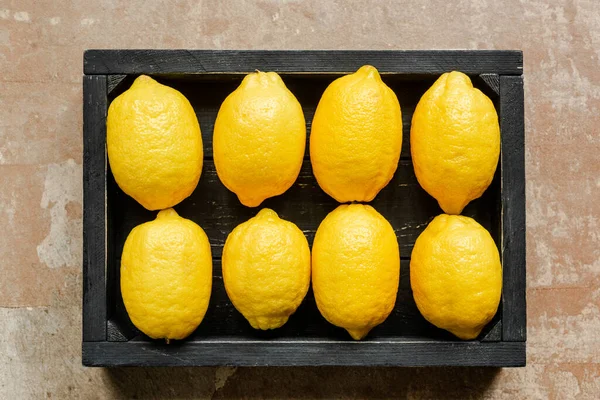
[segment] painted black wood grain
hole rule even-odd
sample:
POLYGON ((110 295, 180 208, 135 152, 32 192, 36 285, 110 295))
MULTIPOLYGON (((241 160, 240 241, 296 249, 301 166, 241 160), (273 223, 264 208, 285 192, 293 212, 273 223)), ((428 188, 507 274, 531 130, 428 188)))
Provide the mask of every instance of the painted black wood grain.
MULTIPOLYGON (((293 222, 305 233, 311 245, 318 226, 328 213, 334 210, 339 204, 320 189, 314 177, 309 160, 305 160, 298 179, 290 189, 282 195, 268 199, 258 208, 249 208, 242 205, 235 194, 229 191, 219 180, 212 160, 205 160, 201 179, 196 189, 189 198, 177 205, 175 209, 180 215, 197 223, 204 229, 212 245, 213 257, 219 258, 227 236, 236 226, 254 216, 263 207, 274 209, 282 218, 293 222)), ((415 240, 433 218, 442 212, 436 201, 423 190, 418 183, 410 160, 404 160, 399 163, 398 169, 392 180, 370 204, 384 216, 392 225, 398 238, 401 256, 405 258, 410 257, 415 240)), ((126 237, 135 226, 154 219, 157 213, 146 210, 134 200, 121 191, 110 173, 108 179, 108 203, 113 205, 108 224, 114 227, 114 235, 110 239, 116 245, 114 257, 119 257, 126 237)), ((493 237, 498 240, 498 230, 492 225, 494 220, 493 209, 499 182, 495 182, 482 197, 470 203, 462 214, 472 217, 489 230, 493 237)))
MULTIPOLYGON (((499 96, 499 83, 500 79, 498 74, 480 74, 479 77, 493 93, 494 93, 495 97, 499 96)), ((489 93, 487 97, 490 97, 489 93)))
POLYGON ((496 320, 489 323, 485 330, 480 336, 482 342, 497 342, 502 341, 502 322, 500 314, 497 314, 494 319, 496 320))
POLYGON ((521 76, 502 76, 500 80, 501 104, 500 112, 501 116, 502 151, 501 159, 502 165, 502 242, 503 284, 503 341, 526 341, 526 286, 525 191, 524 104, 523 79, 521 76))
POLYGON ((233 341, 187 342, 166 344, 146 342, 128 342, 83 343, 83 364, 91 366, 202 366, 230 365, 243 366, 318 366, 333 365, 356 366, 471 366, 516 367, 525 365, 525 342, 464 342, 458 343, 434 341, 398 341, 394 340, 373 342, 316 342, 312 341, 292 342, 247 342, 233 341))
MULTIPOLYGON (((128 327, 124 328, 121 323, 121 321, 113 319, 109 319, 107 322, 107 341, 112 342, 126 342, 130 340, 132 336, 126 336, 128 332, 128 327)), ((122 298, 119 293, 120 308, 122 306, 122 298)), ((132 328, 133 326, 132 321, 128 321, 132 328)))
MULTIPOLYGON (((128 75, 107 75, 107 93, 109 97, 111 96, 114 91, 119 90, 119 87, 126 82, 128 75)), ((128 87, 131 85, 127 85, 128 87)))
POLYGON ((491 73, 513 75, 520 75, 522 71, 522 51, 471 50, 405 51, 346 51, 315 50, 307 51, 300 50, 282 51, 256 50, 245 51, 211 50, 87 50, 84 55, 84 74, 194 74, 229 73, 247 73, 256 70, 296 73, 300 72, 323 73, 342 73, 355 72, 361 65, 369 64, 374 66, 384 73, 421 74, 440 74, 454 69, 473 74, 491 73))
POLYGON ((105 286, 106 281, 105 272, 106 263, 105 254, 105 181, 106 177, 105 158, 105 149, 106 131, 105 124, 107 108, 107 83, 106 76, 84 76, 83 81, 83 188, 84 196, 83 225, 83 341, 101 341, 106 340, 106 298, 107 294, 105 286))

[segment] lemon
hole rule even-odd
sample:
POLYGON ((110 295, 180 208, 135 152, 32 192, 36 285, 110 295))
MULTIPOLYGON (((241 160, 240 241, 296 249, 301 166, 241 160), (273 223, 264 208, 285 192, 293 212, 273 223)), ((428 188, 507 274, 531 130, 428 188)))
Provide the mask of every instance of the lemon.
POLYGON ((311 263, 308 243, 302 231, 293 223, 282 219, 272 210, 264 208, 254 217, 236 227, 227 238, 223 251, 222 262, 223 279, 227 293, 234 306, 249 322, 253 328, 266 330, 278 328, 286 323, 290 315, 294 313, 307 293, 310 283, 311 263))
POLYGON ((126 309, 133 324, 144 333, 153 339, 183 339, 195 330, 202 320, 206 312, 211 294, 212 276, 212 261, 210 244, 203 230, 196 223, 181 217, 171 208, 159 212, 155 220, 137 226, 129 234, 124 245, 121 262, 121 292, 126 309))
POLYGON ((410 267, 410 278, 415 302, 422 315, 435 326, 449 331, 461 339, 475 339, 484 327, 495 315, 500 301, 502 285, 502 270, 498 250, 494 241, 486 229, 469 217, 443 214, 434 218, 417 239, 412 252, 410 267))
POLYGON ((194 191, 200 178, 203 162, 202 140, 199 124, 193 109, 188 100, 178 91, 159 83, 147 76, 142 75, 135 80, 131 87, 112 102, 109 108, 107 118, 107 146, 109 163, 116 182, 123 191, 149 210, 157 210, 172 207, 186 198, 194 191))
POLYGON ((214 127, 213 144, 214 161, 219 178, 226 187, 237 195, 241 203, 250 207, 255 207, 261 204, 265 199, 282 194, 294 183, 299 173, 305 152, 306 134, 305 122, 301 106, 295 97, 287 88, 278 74, 271 72, 255 72, 247 75, 238 88, 227 97, 220 107, 214 127))
POLYGON ((331 323, 347 330, 354 340, 359 340, 366 336, 371 329, 384 321, 392 310, 395 304, 399 281, 400 265, 399 247, 395 233, 388 221, 371 206, 359 204, 351 204, 339 206, 326 217, 319 226, 314 239, 312 254, 312 276, 313 290, 318 308, 323 316, 331 323))
POLYGON ((421 98, 413 115, 410 140, 412 158, 416 176, 421 186, 436 199, 446 214, 460 214, 465 206, 472 200, 480 197, 492 181, 498 162, 500 147, 500 133, 497 113, 491 100, 479 90, 474 88, 468 76, 459 72, 444 73, 421 98))
POLYGON ((402 121, 400 105, 395 94, 382 80, 376 68, 367 65, 360 68, 356 73, 344 76, 333 81, 324 92, 318 104, 312 124, 310 139, 310 156, 314 174, 321 188, 338 202, 362 201, 367 202, 373 200, 380 190, 388 184, 397 168, 402 144, 402 121))

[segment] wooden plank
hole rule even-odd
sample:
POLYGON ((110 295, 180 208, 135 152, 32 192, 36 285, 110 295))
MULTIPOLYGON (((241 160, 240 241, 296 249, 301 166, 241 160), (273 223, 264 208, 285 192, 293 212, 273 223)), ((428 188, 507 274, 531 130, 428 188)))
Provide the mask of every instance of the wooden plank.
POLYGON ((112 342, 84 343, 83 352, 83 364, 89 366, 218 366, 222 365, 235 366, 327 366, 339 365, 350 366, 471 366, 516 367, 524 366, 526 361, 525 350, 525 343, 513 342, 496 342, 482 343, 478 342, 402 341, 327 342, 317 341, 291 342, 243 342, 228 341, 184 342, 167 344, 152 342, 130 342, 126 343, 112 342))
POLYGON ((525 229, 526 225, 525 202, 525 164, 524 131, 524 105, 523 78, 519 76, 502 76, 500 83, 500 108, 502 143, 501 161, 502 165, 502 241, 503 287, 503 341, 526 341, 526 254, 525 229))
POLYGON ((439 74, 453 70, 458 70, 472 74, 492 73, 518 75, 522 74, 522 51, 477 50, 397 51, 337 51, 327 50, 305 51, 295 50, 287 51, 251 50, 247 51, 225 50, 87 50, 84 55, 84 74, 200 74, 221 73, 244 74, 256 69, 284 73, 344 73, 353 72, 366 63, 376 67, 383 73, 418 74, 439 74))
POLYGON ((106 302, 105 269, 106 262, 105 231, 106 170, 105 153, 106 129, 105 124, 107 108, 107 81, 106 76, 83 76, 83 83, 83 193, 84 197, 83 220, 83 341, 101 341, 106 340, 106 302))
MULTIPOLYGON (((202 176, 197 188, 189 198, 174 207, 181 215, 198 223, 206 232, 212 245, 213 257, 219 258, 227 236, 237 225, 251 218, 263 207, 273 208, 283 218, 296 223, 305 234, 311 244, 318 226, 328 213, 340 205, 320 189, 313 175, 309 159, 305 161, 295 184, 285 194, 267 200, 258 208, 249 208, 242 205, 234 194, 224 187, 218 177, 212 160, 205 160, 202 176)), ((436 201, 423 190, 418 183, 410 160, 402 160, 393 179, 370 204, 390 221, 398 237, 401 256, 405 258, 410 257, 415 240, 433 218, 442 212, 436 201)), ((155 219, 156 213, 146 210, 135 201, 120 190, 110 174, 108 181, 108 200, 112 211, 110 224, 115 223, 114 236, 110 239, 115 241, 115 254, 120 257, 125 238, 136 225, 155 219)), ((492 227, 496 187, 490 187, 482 197, 470 203, 465 209, 463 214, 474 218, 494 235, 496 230, 492 227)))

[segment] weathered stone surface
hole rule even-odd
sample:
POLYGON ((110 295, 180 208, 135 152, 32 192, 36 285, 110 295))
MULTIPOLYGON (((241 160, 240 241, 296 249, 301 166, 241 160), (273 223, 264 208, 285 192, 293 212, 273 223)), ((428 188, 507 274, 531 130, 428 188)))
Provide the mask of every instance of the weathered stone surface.
POLYGON ((596 1, 443 0, 409 3, 385 0, 335 2, 314 0, 205 1, 73 1, 5 0, 0 2, 0 271, 0 398, 258 398, 376 398, 597 399, 600 395, 600 153, 600 9, 596 1), (81 367, 81 107, 82 51, 87 48, 398 49, 523 49, 525 58, 527 205, 528 317, 528 367, 523 369, 264 368, 138 369, 88 369, 81 367))

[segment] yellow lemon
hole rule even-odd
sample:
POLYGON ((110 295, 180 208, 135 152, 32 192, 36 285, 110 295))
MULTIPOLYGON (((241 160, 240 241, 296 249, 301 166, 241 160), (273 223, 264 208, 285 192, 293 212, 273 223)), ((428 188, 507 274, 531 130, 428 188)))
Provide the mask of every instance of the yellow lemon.
POLYGON ((414 299, 422 315, 435 326, 449 331, 461 339, 475 339, 484 327, 495 315, 500 301, 502 285, 502 270, 498 250, 494 241, 486 229, 469 217, 442 214, 433 219, 417 239, 412 252, 410 266, 410 276, 414 299))
POLYGON ((261 204, 265 199, 282 194, 294 183, 299 173, 305 152, 306 134, 305 122, 301 106, 295 97, 287 88, 278 74, 271 72, 255 72, 247 75, 238 88, 227 97, 220 107, 214 128, 213 143, 214 161, 219 178, 226 187, 237 195, 241 203, 249 207, 255 207, 261 204))
POLYGON ((396 171, 400 155, 402 142, 402 121, 400 105, 394 92, 382 81, 377 69, 371 66, 363 66, 356 73, 344 76, 333 81, 324 92, 318 104, 312 124, 310 139, 310 156, 314 174, 321 188, 338 202, 360 201, 367 202, 373 200, 380 190, 388 184, 396 171))
POLYGON ((107 146, 109 163, 116 182, 123 191, 149 210, 157 210, 172 207, 186 198, 194 191, 200 178, 203 162, 202 140, 199 124, 191 104, 180 92, 157 82, 150 77, 142 75, 136 79, 131 87, 112 102, 109 108, 107 118, 107 146))
POLYGON ((210 244, 203 230, 196 223, 181 217, 171 208, 159 212, 156 219, 135 227, 127 237, 121 258, 121 290, 124 303, 131 320, 136 327, 150 337, 156 339, 183 339, 195 330, 202 320, 206 312, 211 294, 212 276, 212 261, 210 244))
POLYGON ((264 208, 254 217, 236 227, 227 238, 223 251, 222 262, 223 279, 227 293, 234 306, 249 322, 254 329, 275 329, 285 324, 301 303, 309 288, 311 268, 310 252, 307 240, 302 231, 293 223, 282 219, 272 210, 264 208))
POLYGON ((356 341, 366 336, 372 328, 382 323, 391 312, 395 304, 399 284, 400 264, 399 248, 395 233, 388 221, 371 206, 359 204, 341 205, 326 216, 318 228, 314 240, 312 254, 312 276, 313 290, 318 308, 323 316, 331 323, 347 330, 356 341))
POLYGON ((413 115, 410 140, 412 158, 416 176, 421 186, 437 201, 446 214, 460 214, 465 206, 472 200, 480 197, 492 181, 498 162, 500 147, 500 133, 497 113, 491 100, 479 90, 474 88, 468 76, 459 72, 444 73, 421 98, 413 115))

